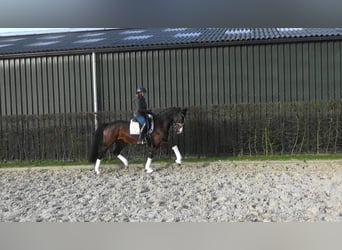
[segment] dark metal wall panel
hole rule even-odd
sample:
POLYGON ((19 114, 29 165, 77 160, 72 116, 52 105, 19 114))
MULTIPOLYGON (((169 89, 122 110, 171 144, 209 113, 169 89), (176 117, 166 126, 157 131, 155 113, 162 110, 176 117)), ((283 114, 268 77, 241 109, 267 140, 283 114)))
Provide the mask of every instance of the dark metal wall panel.
POLYGON ((311 85, 310 87, 310 82, 309 75, 310 77, 309 70, 309 62, 310 64, 309 57, 309 44, 307 43, 303 43, 305 44, 302 44, 303 53, 302 54, 302 68, 303 68, 302 72, 302 76, 303 90, 304 90, 303 95, 303 100, 305 101, 309 101, 310 99, 310 91, 311 85))
POLYGON ((342 51, 341 47, 342 43, 340 42, 334 42, 334 51, 333 56, 334 60, 333 61, 333 72, 334 70, 333 80, 335 87, 335 99, 340 99, 342 94, 342 84, 338 84, 341 83, 342 83, 342 51))
POLYGON ((164 55, 165 53, 165 71, 164 88, 164 92, 163 97, 164 101, 162 102, 164 106, 171 106, 171 99, 170 95, 172 95, 171 87, 172 83, 171 70, 172 61, 171 63, 171 51, 169 50, 165 50, 164 55))
POLYGON ((0 65, 1 115, 27 115, 46 114, 63 113, 88 112, 92 110, 92 91, 90 55, 76 55, 72 56, 62 56, 48 57, 5 59, 0 61, 0 65))
POLYGON ((182 49, 181 52, 181 65, 179 65, 180 72, 179 81, 180 81, 182 86, 183 86, 183 91, 179 94, 180 98, 181 96, 180 103, 183 103, 184 106, 189 106, 189 69, 188 54, 188 50, 186 49, 182 49))
POLYGON ((163 50, 110 53, 100 55, 101 75, 101 93, 99 97, 102 111, 132 110, 132 100, 137 86, 145 86, 148 90, 147 100, 151 108, 162 108, 172 106, 202 106, 226 104, 253 103, 266 103, 308 101, 337 99, 341 98, 341 41, 328 42, 258 45, 224 47, 167 49, 163 50))
POLYGON ((317 46, 313 43, 310 43, 309 46, 309 61, 308 65, 309 75, 309 83, 310 81, 309 88, 309 99, 315 100, 316 98, 316 92, 315 71, 315 67, 314 60, 316 60, 315 51, 315 47, 317 46))
POLYGON ((250 101, 250 98, 249 93, 251 93, 250 84, 249 86, 248 77, 248 50, 246 46, 242 46, 241 49, 241 88, 242 102, 247 103, 251 102, 250 101))
MULTIPOLYGON (((341 72, 342 68, 341 57, 341 41, 325 41, 313 43, 303 43, 237 46, 226 47, 190 48, 106 53, 98 55, 97 62, 99 89, 98 97, 100 110, 107 111, 132 111, 132 101, 137 86, 146 86, 148 90, 147 99, 151 108, 162 108, 172 106, 202 106, 226 104, 275 102, 318 101, 341 98, 341 72)), ((5 59, 0 61, 1 96, 0 105, 1 115, 88 112, 92 111, 91 55, 70 55, 29 58, 5 59)))
POLYGON ((6 112, 6 104, 7 106, 6 99, 6 95, 5 78, 5 73, 4 60, 0 61, 0 112, 1 112, 0 114, 5 114, 6 112))
POLYGON ((201 61, 200 54, 200 49, 195 48, 193 51, 194 56, 193 57, 193 62, 194 72, 193 70, 194 78, 194 88, 192 93, 190 93, 190 95, 192 94, 193 96, 193 104, 194 106, 199 105, 201 105, 202 98, 201 97, 201 82, 202 78, 200 74, 201 70, 200 69, 200 59, 201 61))
POLYGON ((224 57, 224 50, 221 46, 219 49, 218 47, 216 52, 217 56, 217 73, 218 91, 218 95, 217 100, 218 98, 218 103, 225 103, 225 81, 224 62, 225 64, 224 57))
POLYGON ((317 44, 319 43, 315 44, 314 58, 315 70, 315 76, 314 80, 316 89, 316 100, 319 100, 323 99, 322 72, 322 54, 321 52, 322 48, 322 44, 317 44))

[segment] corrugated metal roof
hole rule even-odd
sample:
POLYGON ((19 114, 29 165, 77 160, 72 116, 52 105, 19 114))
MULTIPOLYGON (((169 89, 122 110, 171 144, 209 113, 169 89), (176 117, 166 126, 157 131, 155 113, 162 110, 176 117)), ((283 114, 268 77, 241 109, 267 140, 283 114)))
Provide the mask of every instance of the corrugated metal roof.
POLYGON ((130 49, 137 47, 174 46, 195 45, 217 43, 247 42, 260 41, 302 39, 310 39, 314 38, 327 39, 333 37, 338 39, 342 38, 342 28, 156 28, 152 29, 148 28, 146 29, 107 29, 103 30, 46 34, 29 35, 6 37, 0 37, 0 56, 15 54, 35 53, 76 50, 98 50, 111 48, 116 49, 130 49))

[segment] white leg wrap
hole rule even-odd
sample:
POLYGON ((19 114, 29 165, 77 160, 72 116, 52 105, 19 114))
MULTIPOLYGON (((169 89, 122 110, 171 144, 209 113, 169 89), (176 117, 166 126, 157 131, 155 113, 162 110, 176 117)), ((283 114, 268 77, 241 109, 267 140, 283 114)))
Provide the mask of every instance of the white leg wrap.
POLYGON ((147 163, 146 161, 145 169, 147 173, 152 173, 153 171, 154 170, 150 167, 152 160, 151 158, 147 158, 147 163))
POLYGON ((182 157, 180 153, 177 145, 176 144, 173 148, 172 146, 172 149, 174 152, 176 156, 176 160, 174 161, 178 164, 181 164, 182 162, 182 157))
POLYGON ((100 174, 99 168, 100 166, 101 160, 99 159, 97 159, 95 166, 95 172, 96 174, 100 174))
POLYGON ((128 166, 128 161, 125 157, 120 154, 116 157, 121 160, 126 167, 128 166))

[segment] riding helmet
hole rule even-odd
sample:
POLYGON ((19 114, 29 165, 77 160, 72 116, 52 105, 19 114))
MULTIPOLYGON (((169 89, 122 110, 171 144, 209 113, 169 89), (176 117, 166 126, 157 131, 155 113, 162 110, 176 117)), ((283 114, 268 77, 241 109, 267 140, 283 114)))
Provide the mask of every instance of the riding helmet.
POLYGON ((146 89, 143 87, 139 87, 136 92, 139 93, 144 92, 142 93, 146 93, 146 89))

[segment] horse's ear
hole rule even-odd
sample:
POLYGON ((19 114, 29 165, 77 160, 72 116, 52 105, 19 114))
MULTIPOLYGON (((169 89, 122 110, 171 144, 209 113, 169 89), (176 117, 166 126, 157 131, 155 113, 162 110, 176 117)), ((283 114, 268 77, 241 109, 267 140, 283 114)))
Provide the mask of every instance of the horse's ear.
POLYGON ((182 114, 185 116, 187 112, 187 108, 185 108, 182 110, 182 114))

